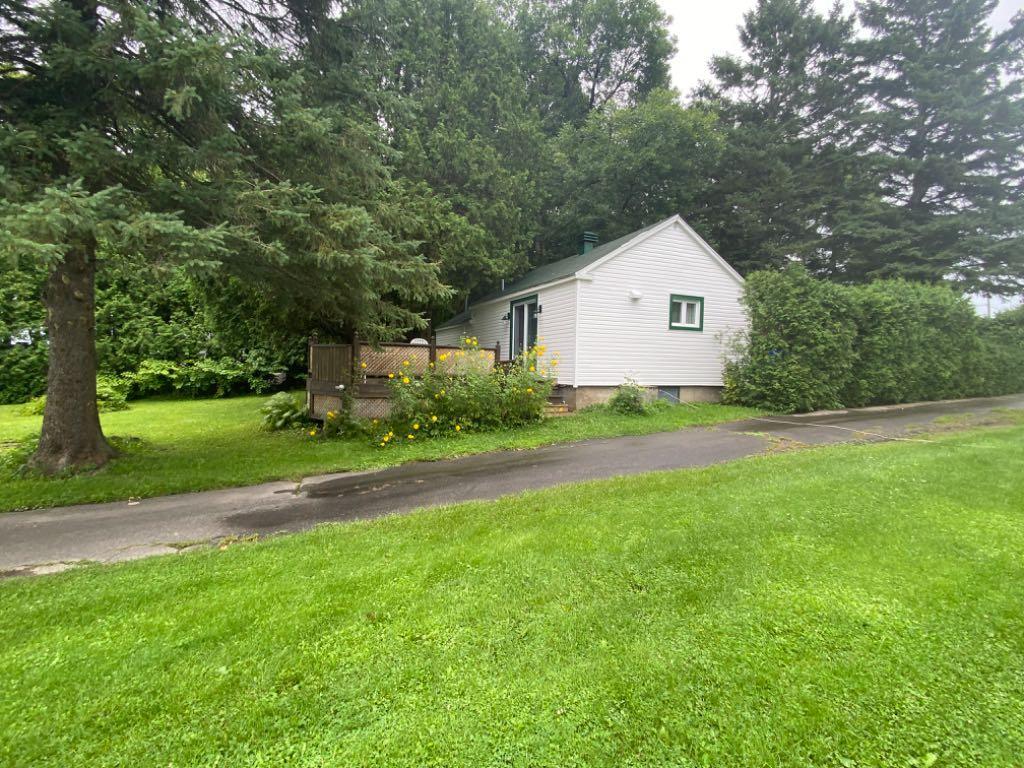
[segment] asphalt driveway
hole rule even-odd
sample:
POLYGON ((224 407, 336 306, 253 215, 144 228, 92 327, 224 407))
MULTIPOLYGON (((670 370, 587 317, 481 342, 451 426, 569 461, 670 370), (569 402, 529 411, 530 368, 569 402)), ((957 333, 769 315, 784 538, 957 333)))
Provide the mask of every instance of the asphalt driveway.
POLYGON ((513 452, 494 452, 445 461, 408 464, 390 469, 307 478, 300 483, 278 482, 249 487, 169 496, 134 502, 105 503, 0 514, 0 575, 36 574, 57 571, 83 561, 111 562, 179 551, 234 536, 264 535, 305 530, 321 523, 349 521, 461 501, 494 499, 512 493, 571 482, 661 470, 704 466, 760 453, 782 441, 816 444, 861 440, 924 439, 913 435, 941 416, 983 414, 997 408, 1024 408, 1024 395, 781 417, 768 417, 643 436, 600 439, 513 452))

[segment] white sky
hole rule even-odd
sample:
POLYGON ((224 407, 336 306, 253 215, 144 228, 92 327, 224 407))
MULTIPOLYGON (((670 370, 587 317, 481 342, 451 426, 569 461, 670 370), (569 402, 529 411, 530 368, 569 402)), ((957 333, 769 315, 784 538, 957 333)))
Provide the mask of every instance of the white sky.
MULTIPOLYGON (((742 15, 756 5, 756 0, 659 0, 660 5, 672 17, 671 32, 676 37, 678 51, 673 61, 672 70, 673 83, 685 97, 700 81, 710 78, 707 64, 713 54, 741 53, 737 29, 742 23, 742 15)), ((1000 0, 992 18, 993 27, 1002 30, 1016 11, 1024 10, 1024 0, 1000 0)), ((814 4, 824 13, 832 6, 834 0, 815 0, 814 4)), ((844 6, 851 10, 854 4, 851 0, 843 0, 844 6)))

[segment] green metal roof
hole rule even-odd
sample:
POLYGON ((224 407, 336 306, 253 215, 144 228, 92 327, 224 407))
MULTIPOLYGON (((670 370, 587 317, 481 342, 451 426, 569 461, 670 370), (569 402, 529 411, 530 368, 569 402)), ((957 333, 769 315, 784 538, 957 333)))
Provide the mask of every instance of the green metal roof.
MULTIPOLYGON (((578 254, 535 268, 513 282, 506 284, 504 289, 486 296, 473 302, 474 305, 569 277, 624 245, 637 236, 663 223, 658 222, 596 247, 585 253, 578 254)), ((437 327, 438 329, 460 325, 469 319, 471 312, 465 311, 454 316, 437 327)))

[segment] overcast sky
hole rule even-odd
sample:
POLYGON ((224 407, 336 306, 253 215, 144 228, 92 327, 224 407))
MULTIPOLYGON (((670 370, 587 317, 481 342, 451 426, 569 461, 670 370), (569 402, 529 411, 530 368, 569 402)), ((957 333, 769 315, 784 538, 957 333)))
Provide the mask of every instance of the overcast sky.
MULTIPOLYGON (((678 51, 673 62, 672 75, 674 84, 684 96, 702 80, 709 78, 707 64, 712 55, 729 52, 740 53, 740 47, 737 29, 745 12, 755 6, 757 0, 659 0, 661 6, 674 18, 670 29, 677 40, 678 51)), ((1003 28, 1015 12, 1024 9, 1024 0, 1001 0, 991 19, 996 30, 1003 28)), ((831 8, 832 0, 815 0, 815 5, 823 12, 831 8)), ((854 3, 850 0, 844 0, 844 5, 851 9, 854 3)))

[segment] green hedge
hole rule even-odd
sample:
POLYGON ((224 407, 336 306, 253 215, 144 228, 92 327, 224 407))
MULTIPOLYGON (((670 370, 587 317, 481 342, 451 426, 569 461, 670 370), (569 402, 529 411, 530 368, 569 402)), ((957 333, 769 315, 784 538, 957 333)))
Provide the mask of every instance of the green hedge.
POLYGON ((978 317, 970 303, 947 287, 894 280, 859 286, 844 286, 815 279, 798 265, 781 272, 759 272, 748 276, 744 299, 750 321, 748 335, 739 341, 734 358, 726 364, 724 401, 782 412, 790 412, 1000 394, 1024 390, 1024 312, 1017 310, 990 320, 978 317))

